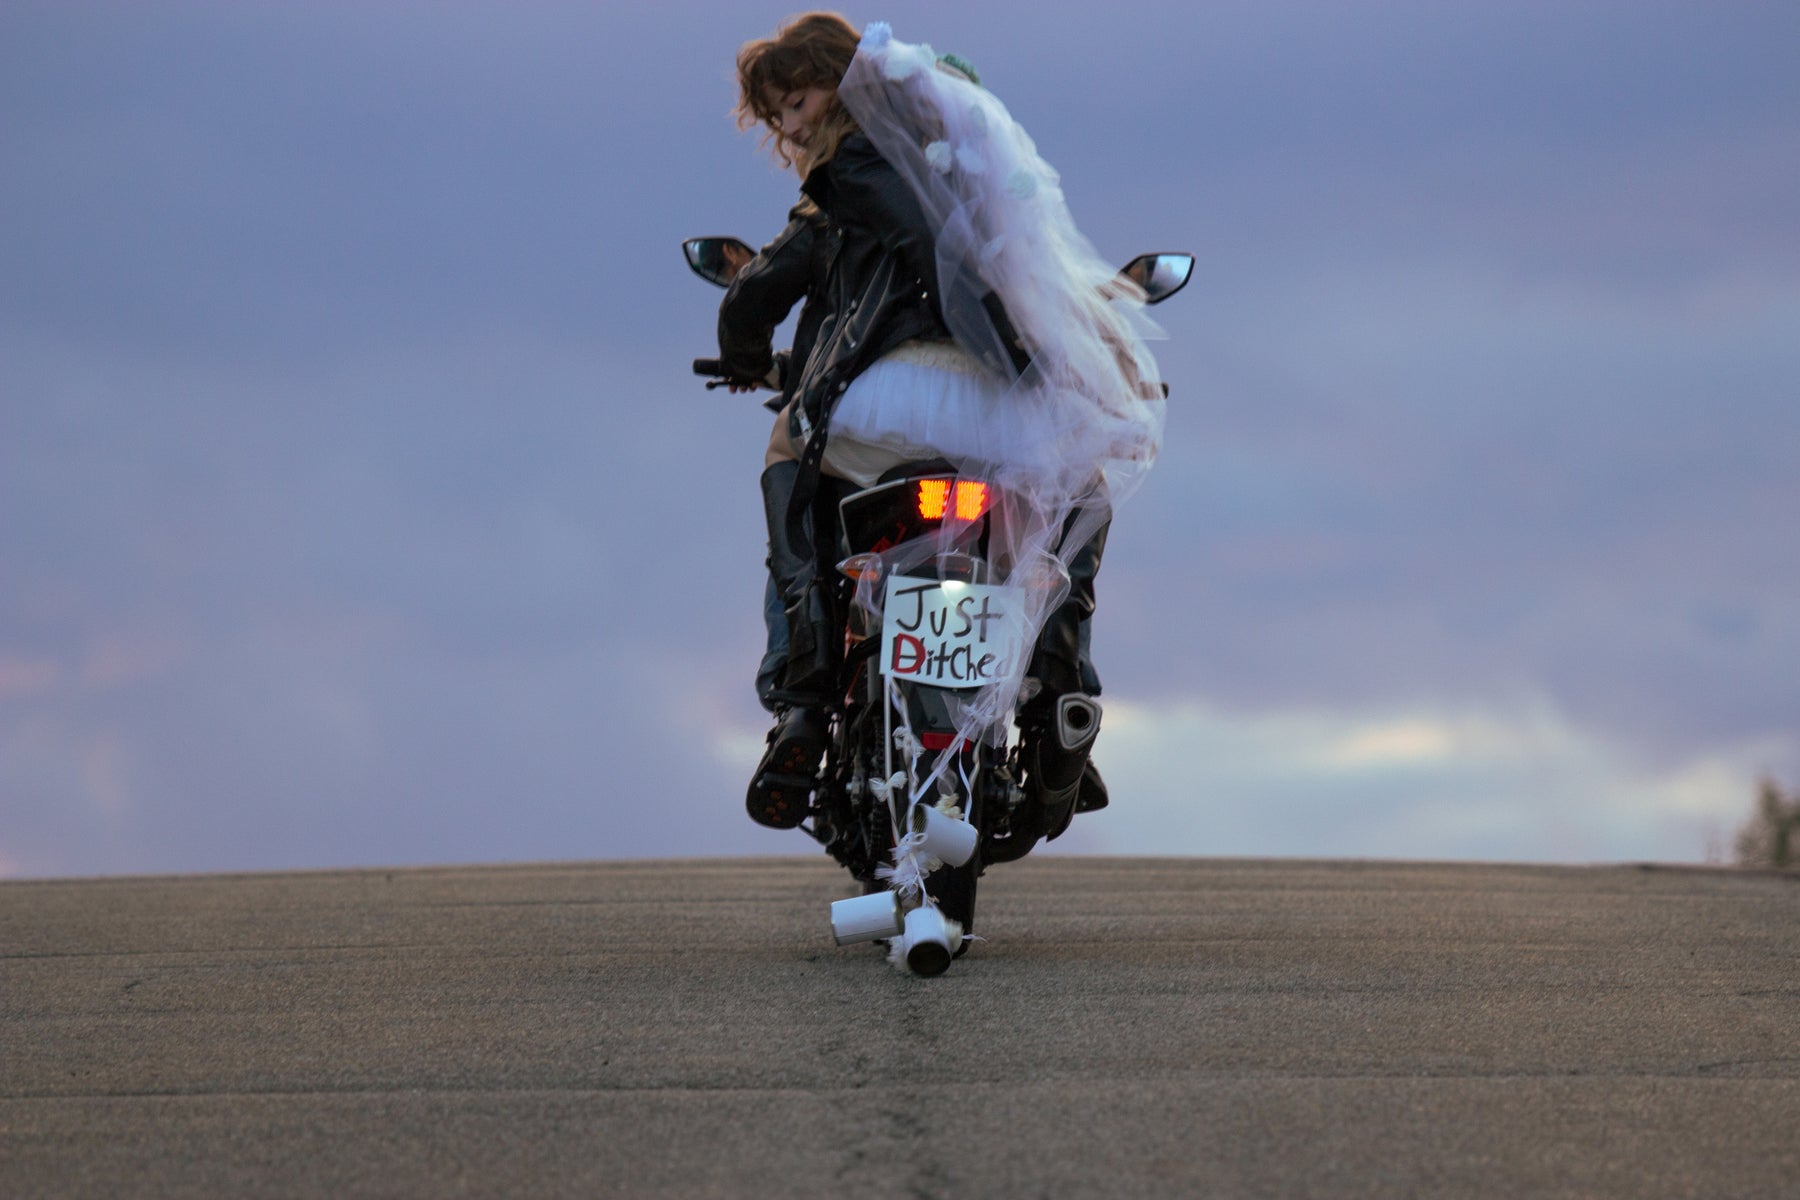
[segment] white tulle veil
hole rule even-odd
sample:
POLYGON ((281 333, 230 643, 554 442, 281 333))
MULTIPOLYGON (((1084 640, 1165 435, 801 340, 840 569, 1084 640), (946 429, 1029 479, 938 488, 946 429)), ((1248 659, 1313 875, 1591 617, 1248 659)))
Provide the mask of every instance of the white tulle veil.
MULTIPOLYGON (((997 97, 954 70, 941 68, 931 47, 896 41, 886 23, 869 24, 839 89, 840 100, 886 161, 910 184, 935 232, 940 307, 953 337, 1013 390, 1007 399, 1026 406, 1035 445, 1008 462, 957 465, 1001 485, 1003 510, 995 524, 1004 544, 989 549, 1002 581, 1027 588, 1032 631, 1067 594, 1067 562, 1136 487, 1159 451, 1164 417, 1163 390, 1145 340, 1161 333, 1143 312, 1143 295, 1098 254, 1073 224, 1056 173, 997 97), (983 301, 996 294, 1031 356, 1030 368, 1018 375, 983 301)), ((963 735, 972 739, 1010 720, 1027 665, 1021 660, 1011 676, 978 691, 966 706, 963 735)), ((933 547, 900 548, 892 568, 928 557, 933 547)))

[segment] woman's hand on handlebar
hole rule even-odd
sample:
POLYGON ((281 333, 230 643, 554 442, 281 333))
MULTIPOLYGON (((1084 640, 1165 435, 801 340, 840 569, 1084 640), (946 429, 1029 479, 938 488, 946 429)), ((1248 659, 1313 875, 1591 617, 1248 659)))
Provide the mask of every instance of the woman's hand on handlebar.
POLYGON ((735 394, 755 391, 761 389, 780 390, 780 368, 778 363, 761 379, 752 380, 736 379, 723 379, 723 383, 731 393, 735 394))
POLYGON ((781 385, 782 364, 778 358, 764 378, 758 379, 731 378, 723 375, 723 368, 719 359, 707 358, 696 358, 693 363, 693 369, 696 375, 714 376, 706 385, 708 391, 723 386, 734 394, 753 391, 763 388, 780 391, 781 385))

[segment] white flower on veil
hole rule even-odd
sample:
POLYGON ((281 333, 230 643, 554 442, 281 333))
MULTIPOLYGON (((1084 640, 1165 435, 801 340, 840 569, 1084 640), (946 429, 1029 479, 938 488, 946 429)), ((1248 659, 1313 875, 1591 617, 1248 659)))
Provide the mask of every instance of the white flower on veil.
POLYGON ((890 43, 883 56, 882 71, 887 79, 898 82, 910 79, 921 71, 935 67, 936 57, 929 45, 909 46, 903 43, 894 44, 890 43))
POLYGON ((1018 167, 1008 174, 1005 186, 1007 193, 1015 199, 1027 200, 1036 194, 1038 185, 1035 175, 1025 167, 1018 167))

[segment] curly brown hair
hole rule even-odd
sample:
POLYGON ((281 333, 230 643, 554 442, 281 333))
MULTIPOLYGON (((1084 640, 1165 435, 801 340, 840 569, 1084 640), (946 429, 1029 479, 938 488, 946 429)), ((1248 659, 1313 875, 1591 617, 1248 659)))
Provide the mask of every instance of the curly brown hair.
POLYGON ((842 139, 859 128, 834 95, 855 54, 861 35, 843 16, 833 12, 814 11, 791 18, 778 28, 774 37, 748 42, 738 51, 737 68, 740 96, 734 111, 740 130, 761 123, 769 129, 764 141, 784 166, 793 167, 803 176, 832 157, 842 139), (770 97, 815 87, 832 90, 832 101, 807 146, 802 146, 781 134, 778 112, 770 97))

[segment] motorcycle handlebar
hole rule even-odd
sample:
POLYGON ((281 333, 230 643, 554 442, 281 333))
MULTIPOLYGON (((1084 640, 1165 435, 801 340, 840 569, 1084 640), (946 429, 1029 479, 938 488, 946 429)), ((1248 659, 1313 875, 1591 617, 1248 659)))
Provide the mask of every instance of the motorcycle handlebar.
POLYGON ((695 358, 693 362, 693 373, 698 376, 710 377, 705 385, 708 391, 727 385, 730 381, 723 377, 723 368, 720 358, 695 358))
MULTIPOLYGON (((719 386, 724 386, 728 381, 724 379, 721 360, 716 358, 694 358, 692 365, 693 373, 698 376, 710 377, 707 387, 710 390, 719 386)), ((1167 382, 1161 382, 1162 395, 1167 398, 1169 394, 1169 386, 1167 382)))

